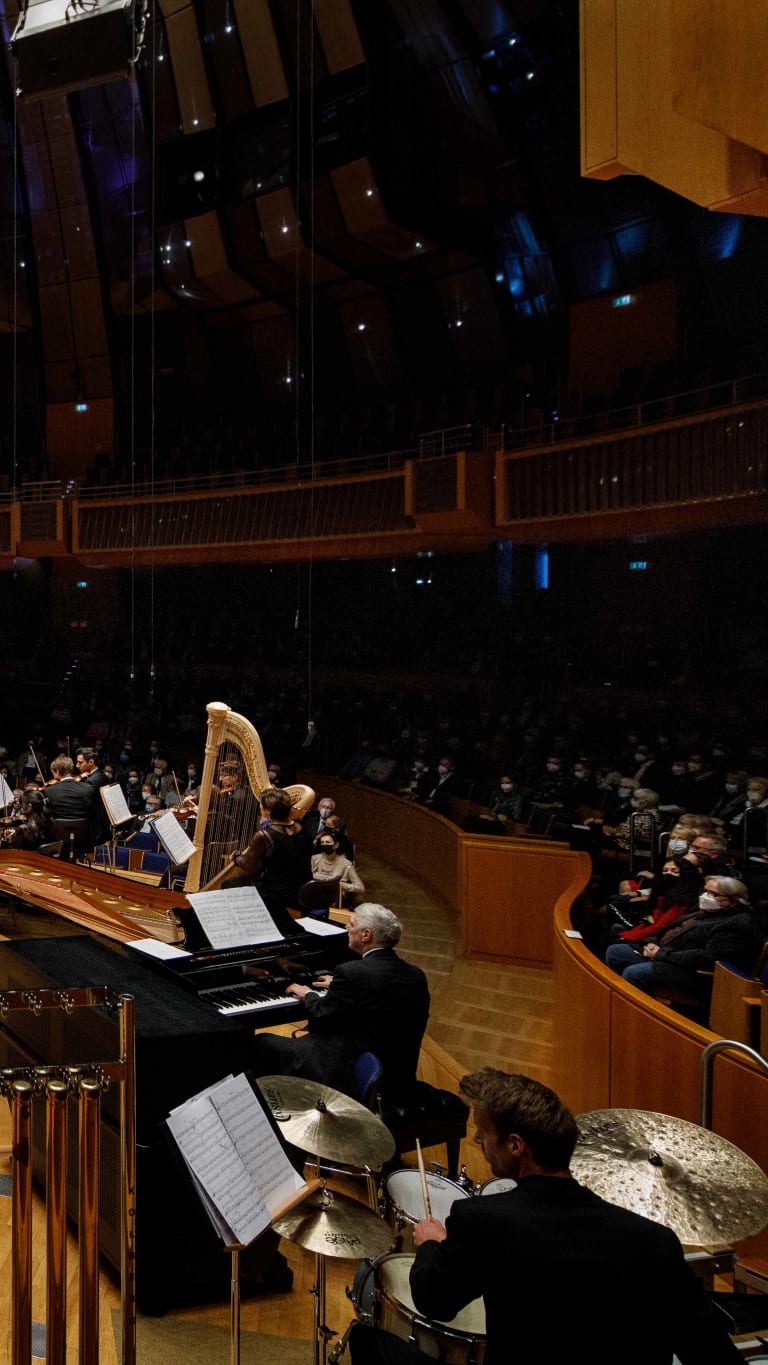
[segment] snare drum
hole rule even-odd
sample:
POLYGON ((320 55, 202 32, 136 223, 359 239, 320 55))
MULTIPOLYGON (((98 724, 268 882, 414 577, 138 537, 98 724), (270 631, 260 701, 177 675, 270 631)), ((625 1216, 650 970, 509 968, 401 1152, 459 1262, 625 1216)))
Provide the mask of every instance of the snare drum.
POLYGON ((516 1181, 508 1177, 493 1177, 480 1185, 476 1193, 481 1196, 503 1193, 513 1190, 517 1185, 516 1181))
MULTIPOLYGON (((398 1236, 398 1249, 402 1251, 414 1251, 412 1227, 425 1217, 423 1196, 419 1171, 414 1169, 401 1169, 391 1173, 385 1180, 385 1218, 398 1236)), ((444 1225, 454 1201, 470 1197, 469 1192, 457 1183, 444 1177, 430 1172, 426 1174, 426 1179, 432 1216, 444 1225)))
POLYGON ((482 1365, 485 1352, 486 1331, 484 1303, 481 1299, 471 1302, 449 1323, 429 1321, 418 1314, 410 1294, 409 1277, 414 1255, 396 1253, 383 1255, 376 1260, 360 1262, 350 1296, 360 1319, 383 1328, 403 1340, 412 1340, 423 1353, 448 1365, 482 1365))

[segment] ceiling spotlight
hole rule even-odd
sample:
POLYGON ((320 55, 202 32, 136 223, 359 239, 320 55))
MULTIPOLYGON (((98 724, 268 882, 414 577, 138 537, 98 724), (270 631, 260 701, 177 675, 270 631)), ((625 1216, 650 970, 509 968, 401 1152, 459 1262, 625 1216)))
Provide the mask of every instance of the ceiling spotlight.
POLYGON ((455 324, 457 328, 463 327, 463 323, 461 319, 457 319, 455 324))
POLYGON ((164 60, 164 54, 160 53, 157 58, 158 62, 163 62, 164 60))
POLYGON ((365 192, 366 193, 366 197, 372 197, 375 191, 371 188, 367 188, 365 192))
POLYGON ((201 170, 196 170, 193 175, 193 180, 198 183, 204 181, 205 177, 205 172, 201 170))
POLYGON ((283 223, 280 231, 284 234, 288 234, 290 229, 288 223, 283 223))
POLYGON ((503 283, 504 279, 504 275, 503 272, 496 272, 495 279, 496 283, 503 283))
POLYGON ((231 34, 234 30, 234 26, 231 24, 226 24, 224 31, 227 34, 231 34))
POLYGON ((416 240, 414 243, 414 249, 419 250, 423 249, 423 242, 420 240, 416 240))
POLYGON ((357 331, 362 332, 366 330, 366 323, 362 322, 358 324, 357 331))
POLYGON ((191 239, 185 239, 185 240, 184 244, 186 248, 191 248, 192 244, 192 243, 191 239))
POLYGON ((192 125, 194 126, 198 126, 199 122, 199 118, 195 117, 192 120, 192 125))

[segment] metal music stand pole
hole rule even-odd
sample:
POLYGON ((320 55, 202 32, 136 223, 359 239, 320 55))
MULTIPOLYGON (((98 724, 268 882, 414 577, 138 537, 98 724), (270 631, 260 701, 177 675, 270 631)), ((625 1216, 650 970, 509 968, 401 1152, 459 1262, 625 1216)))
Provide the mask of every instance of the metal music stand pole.
POLYGON ((240 1312, 241 1308, 240 1287, 240 1253, 243 1248, 243 1244, 233 1244, 227 1248, 231 1257, 230 1327, 231 1344, 230 1351, 230 1359, 231 1365, 240 1365, 240 1312))

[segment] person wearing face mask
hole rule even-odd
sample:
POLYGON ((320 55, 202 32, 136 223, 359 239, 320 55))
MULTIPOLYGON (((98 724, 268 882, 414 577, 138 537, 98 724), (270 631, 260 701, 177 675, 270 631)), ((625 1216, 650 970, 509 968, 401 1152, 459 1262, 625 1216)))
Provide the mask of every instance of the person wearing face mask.
POLYGON ((566 806, 574 818, 583 821, 600 809, 600 800, 597 787, 589 763, 583 759, 577 759, 572 766, 566 801, 566 806))
POLYGON ((632 776, 621 776, 616 786, 609 791, 603 798, 602 807, 603 814, 602 819, 591 823, 603 824, 609 827, 615 827, 628 818, 631 811, 631 801, 638 784, 632 776))
POLYGON ((644 873, 637 879, 621 885, 627 887, 627 894, 612 898, 607 905, 607 928, 611 939, 637 944, 652 939, 691 910, 698 900, 699 885, 681 874, 681 863, 669 858, 664 864, 661 873, 647 880, 644 873))
POLYGON ((351 898, 363 895, 365 890, 364 884, 351 861, 340 854, 338 844, 330 830, 326 830, 321 835, 316 846, 317 851, 311 858, 312 879, 316 881, 338 880, 345 897, 351 898))
POLYGON ((532 790, 531 799, 534 806, 555 809, 563 809, 567 792, 567 781, 562 769, 562 762, 558 754, 550 754, 546 761, 544 771, 539 773, 532 790))
POLYGON ((720 794, 710 813, 714 817, 727 824, 732 820, 734 816, 744 809, 747 773, 736 770, 727 772, 720 794))
POLYGON ((330 797, 320 797, 315 808, 309 811, 302 821, 302 828, 309 836, 313 842, 317 840, 325 828, 327 820, 335 814, 335 801, 330 797))
POLYGON ((127 804, 131 814, 136 815, 144 811, 146 802, 142 789, 141 776, 139 770, 134 767, 129 767, 127 774, 125 792, 127 804))
MULTIPOLYGON (((743 824, 753 811, 765 811, 768 807, 768 779, 761 777, 748 777, 745 794, 740 810, 730 819, 730 828, 741 840, 743 836, 743 824)), ((758 823, 750 820, 749 823, 758 823)))
POLYGON ((182 796, 196 791, 199 786, 199 778, 196 766, 193 762, 188 762, 186 769, 186 775, 184 784, 181 788, 181 792, 182 796))
POLYGON ((468 816, 461 826, 467 832, 490 834, 514 834, 514 824, 522 820, 525 801, 523 794, 519 791, 511 776, 503 774, 493 792, 487 812, 468 816))
POLYGON ((700 973, 712 973, 717 959, 728 961, 741 970, 750 971, 760 948, 760 942, 749 903, 747 887, 738 878, 709 875, 699 896, 697 905, 658 936, 658 941, 635 946, 627 942, 613 945, 606 951, 606 963, 632 985, 651 996, 663 988, 687 992, 698 999, 703 1010, 707 1007, 712 984, 711 977, 700 973))
POLYGON ((451 798, 459 793, 452 759, 446 755, 438 761, 436 775, 432 773, 432 783, 429 792, 424 801, 424 805, 433 811, 450 819, 451 809, 451 798))

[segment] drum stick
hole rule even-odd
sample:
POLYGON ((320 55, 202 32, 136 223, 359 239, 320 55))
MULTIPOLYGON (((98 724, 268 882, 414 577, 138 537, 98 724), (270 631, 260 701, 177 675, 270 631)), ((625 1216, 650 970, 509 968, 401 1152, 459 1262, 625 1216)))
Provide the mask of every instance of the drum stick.
POLYGON ((417 1137, 416 1142, 417 1159, 426 1218, 431 1217, 431 1209, 423 1158, 419 1139, 417 1137))

